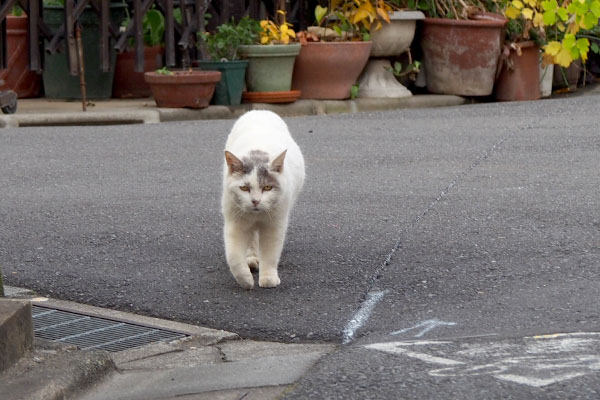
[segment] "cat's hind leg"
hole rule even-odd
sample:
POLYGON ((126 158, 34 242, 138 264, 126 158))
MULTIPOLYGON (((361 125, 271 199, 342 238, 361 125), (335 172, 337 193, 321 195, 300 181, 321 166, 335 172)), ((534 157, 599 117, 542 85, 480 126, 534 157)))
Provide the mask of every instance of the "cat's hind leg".
POLYGON ((251 271, 257 271, 259 267, 258 248, 258 240, 259 238, 257 229, 253 233, 246 252, 246 261, 251 271))

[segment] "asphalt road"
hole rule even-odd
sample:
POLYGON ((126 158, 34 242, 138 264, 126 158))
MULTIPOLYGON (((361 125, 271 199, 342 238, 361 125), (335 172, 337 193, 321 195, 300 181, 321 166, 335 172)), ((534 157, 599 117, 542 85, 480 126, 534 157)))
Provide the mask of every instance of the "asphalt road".
POLYGON ((600 132, 597 114, 597 95, 522 103, 496 103, 444 108, 286 119, 307 163, 307 181, 293 215, 280 267, 281 287, 274 289, 241 290, 230 275, 224 260, 220 208, 222 148, 233 120, 104 127, 28 128, 0 131, 0 221, 0 256, 6 284, 31 288, 49 296, 233 331, 249 338, 288 341, 346 343, 322 361, 289 393, 289 398, 483 398, 567 398, 598 398, 600 354, 600 314, 598 303, 600 288, 600 132), (571 331, 569 336, 538 336, 571 331))

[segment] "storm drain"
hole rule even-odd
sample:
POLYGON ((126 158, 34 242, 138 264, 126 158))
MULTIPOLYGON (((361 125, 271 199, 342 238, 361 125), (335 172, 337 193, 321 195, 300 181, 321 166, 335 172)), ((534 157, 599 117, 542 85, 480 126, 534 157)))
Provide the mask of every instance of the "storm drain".
POLYGON ((82 349, 95 349, 116 352, 146 345, 152 343, 170 341, 186 337, 189 335, 178 332, 93 316, 50 308, 36 305, 32 305, 32 313, 35 337, 60 342, 77 346, 82 349))

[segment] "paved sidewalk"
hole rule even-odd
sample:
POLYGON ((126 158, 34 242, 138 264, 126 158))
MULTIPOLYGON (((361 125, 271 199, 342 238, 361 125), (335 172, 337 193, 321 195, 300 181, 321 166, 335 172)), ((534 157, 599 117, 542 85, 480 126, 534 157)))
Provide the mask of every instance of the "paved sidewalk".
POLYGON ((186 333, 188 337, 169 342, 160 342, 117 352, 81 350, 74 346, 36 338, 33 351, 25 355, 15 366, 0 374, 0 400, 72 399, 92 400, 209 399, 274 399, 281 395, 325 354, 334 350, 335 346, 330 344, 288 344, 242 340, 233 333, 94 307, 71 302, 35 297, 34 293, 7 286, 7 296, 30 299, 33 305, 43 305, 73 312, 186 333))

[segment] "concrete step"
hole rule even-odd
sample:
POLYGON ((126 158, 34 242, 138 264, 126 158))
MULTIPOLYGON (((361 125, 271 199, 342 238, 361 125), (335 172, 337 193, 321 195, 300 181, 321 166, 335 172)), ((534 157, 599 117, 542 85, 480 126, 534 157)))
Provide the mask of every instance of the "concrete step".
POLYGON ((33 348, 33 327, 31 309, 31 304, 27 301, 0 299, 0 372, 6 370, 13 365, 33 348))

